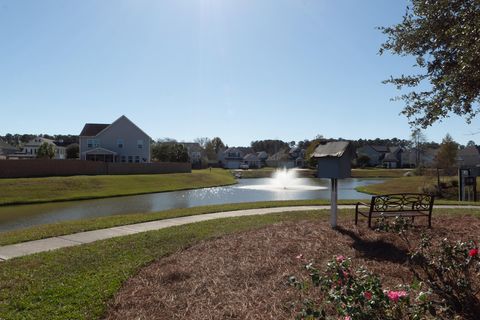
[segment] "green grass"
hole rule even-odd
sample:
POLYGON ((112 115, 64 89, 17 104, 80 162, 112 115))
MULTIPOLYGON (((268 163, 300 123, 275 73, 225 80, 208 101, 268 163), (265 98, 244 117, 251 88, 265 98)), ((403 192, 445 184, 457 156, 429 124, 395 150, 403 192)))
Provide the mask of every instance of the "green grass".
MULTIPOLYGON (((0 245, 5 245, 63 235, 74 233, 118 226, 129 224, 186 216, 226 211, 261 208, 276 207, 311 205, 325 205, 329 204, 329 200, 293 200, 289 201, 278 201, 258 202, 231 204, 206 206, 178 209, 174 209, 152 213, 144 213, 103 217, 70 221, 66 221, 53 224, 46 224, 23 229, 0 233, 0 245)), ((340 204, 351 204, 356 203, 353 201, 339 201, 340 204)))
POLYGON ((211 170, 196 170, 191 173, 145 175, 122 175, 55 177, 43 178, 0 179, 0 205, 36 203, 89 199, 171 191, 234 184, 235 180, 228 170, 218 169, 211 170))
POLYGON ((434 178, 430 176, 414 176, 410 177, 404 177, 388 179, 381 183, 365 186, 357 187, 356 190, 362 192, 369 194, 381 194, 404 193, 414 193, 421 192, 422 187, 427 186, 434 182, 434 178))
POLYGON ((0 319, 100 319, 104 313, 107 303, 119 289, 124 281, 137 272, 142 267, 158 258, 172 253, 202 240, 241 231, 258 228, 281 221, 294 221, 306 219, 318 219, 320 215, 318 211, 312 212, 281 214, 223 219, 181 226, 101 241, 86 245, 62 249, 6 261, 0 264, 0 319))
MULTIPOLYGON (((124 281, 139 271, 139 269, 155 260, 192 245, 199 241, 243 231, 255 229, 283 221, 292 221, 326 219, 328 211, 310 211, 263 215, 215 220, 175 227, 101 241, 89 244, 8 260, 0 264, 0 319, 98 319, 103 316, 107 305, 124 281)), ((435 211, 435 215, 454 215, 464 213, 462 210, 440 209, 435 211)), ((352 210, 340 210, 340 217, 354 218, 352 210)), ((480 216, 480 210, 467 211, 480 216)))
POLYGON ((394 169, 374 168, 367 168, 363 169, 352 169, 352 177, 355 178, 392 178, 403 177, 405 173, 410 171, 410 172, 414 169, 394 169))

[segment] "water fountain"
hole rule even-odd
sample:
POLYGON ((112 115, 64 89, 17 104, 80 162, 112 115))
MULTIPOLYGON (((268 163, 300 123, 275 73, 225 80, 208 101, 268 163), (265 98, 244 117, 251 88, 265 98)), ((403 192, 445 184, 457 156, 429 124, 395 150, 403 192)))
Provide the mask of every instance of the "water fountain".
POLYGON ((270 191, 294 191, 323 190, 328 189, 325 187, 311 184, 307 179, 303 179, 298 176, 299 169, 288 169, 284 168, 282 169, 278 169, 273 173, 272 178, 268 179, 267 184, 251 185, 241 186, 238 188, 245 189, 263 190, 270 191))

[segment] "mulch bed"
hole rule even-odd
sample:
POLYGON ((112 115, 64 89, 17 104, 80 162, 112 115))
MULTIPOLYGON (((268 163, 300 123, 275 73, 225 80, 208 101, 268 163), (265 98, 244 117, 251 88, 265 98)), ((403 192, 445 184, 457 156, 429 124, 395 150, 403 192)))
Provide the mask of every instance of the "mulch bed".
MULTIPOLYGON (((368 229, 363 223, 356 228, 350 220, 340 221, 341 228, 336 231, 331 229, 326 219, 317 221, 287 222, 252 231, 240 233, 200 243, 149 265, 125 283, 108 308, 106 319, 293 319, 298 309, 292 303, 302 301, 301 292, 287 284, 288 277, 306 275, 303 267, 304 261, 313 261, 322 269, 327 261, 337 255, 351 257, 355 265, 362 265, 381 276, 385 287, 394 287, 399 284, 410 283, 411 275, 406 264, 407 251, 396 235, 376 232, 368 229), (296 258, 301 253, 305 259, 296 258)), ((478 240, 480 219, 469 216, 439 217, 434 220, 434 228, 430 230, 418 226, 417 242, 422 231, 427 231, 437 240, 447 237, 452 240, 478 240)))

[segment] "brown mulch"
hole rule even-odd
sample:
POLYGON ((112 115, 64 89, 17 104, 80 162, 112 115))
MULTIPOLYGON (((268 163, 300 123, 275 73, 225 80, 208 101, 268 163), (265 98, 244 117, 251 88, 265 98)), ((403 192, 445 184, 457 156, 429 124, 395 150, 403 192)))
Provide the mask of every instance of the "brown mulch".
MULTIPOLYGON (((385 287, 411 282, 411 275, 406 265, 406 248, 396 235, 375 232, 366 228, 364 223, 356 227, 349 221, 340 221, 341 228, 336 231, 331 229, 325 219, 317 221, 286 222, 251 231, 202 242, 187 249, 155 262, 141 270, 138 274, 127 281, 111 303, 107 311, 106 319, 293 319, 298 309, 292 303, 301 301, 300 291, 288 285, 287 280, 290 275, 306 275, 302 265, 306 261, 313 261, 323 269, 326 261, 337 255, 352 257, 354 264, 366 266, 369 270, 381 275, 385 287), (301 253, 305 259, 296 258, 301 253)), ((434 228, 430 230, 418 226, 418 241, 421 231, 427 231, 436 239, 466 240, 479 238, 480 219, 469 216, 457 217, 439 217, 434 220, 434 228)))

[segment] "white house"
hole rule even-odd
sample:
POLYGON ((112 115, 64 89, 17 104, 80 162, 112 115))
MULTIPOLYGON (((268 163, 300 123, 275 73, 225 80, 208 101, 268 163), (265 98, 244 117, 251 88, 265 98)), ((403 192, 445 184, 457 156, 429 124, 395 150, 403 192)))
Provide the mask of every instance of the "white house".
POLYGON ((45 143, 49 144, 54 146, 55 154, 54 159, 66 159, 66 149, 62 142, 49 139, 41 137, 35 137, 27 143, 22 147, 22 152, 14 155, 17 158, 22 159, 37 158, 38 150, 41 145, 45 143))

